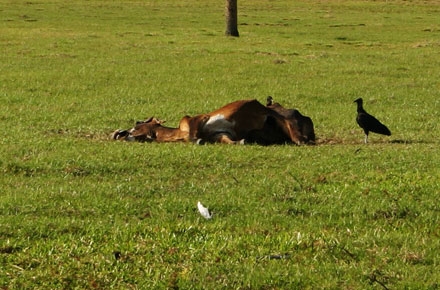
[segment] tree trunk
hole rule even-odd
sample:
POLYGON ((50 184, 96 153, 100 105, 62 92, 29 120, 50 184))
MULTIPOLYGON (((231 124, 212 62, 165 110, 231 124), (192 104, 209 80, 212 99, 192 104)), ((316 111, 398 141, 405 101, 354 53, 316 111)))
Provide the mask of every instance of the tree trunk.
POLYGON ((226 0, 226 6, 225 10, 226 18, 226 30, 225 34, 228 36, 231 36, 238 37, 239 35, 237 24, 238 22, 237 10, 238 12, 237 5, 237 0, 226 0))

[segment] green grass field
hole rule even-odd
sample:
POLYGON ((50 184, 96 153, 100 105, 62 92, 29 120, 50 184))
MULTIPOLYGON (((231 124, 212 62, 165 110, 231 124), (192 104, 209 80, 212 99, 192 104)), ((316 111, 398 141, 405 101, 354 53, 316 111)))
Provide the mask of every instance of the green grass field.
POLYGON ((0 0, 0 120, 4 131, 0 140, 0 289, 439 289, 440 209, 439 129, 440 112, 440 4, 435 0, 341 1, 238 1, 240 38, 224 37, 224 3, 220 1, 84 1, 0 0), (112 130, 131 127, 135 121, 152 115, 167 120, 167 125, 175 127, 182 116, 209 112, 231 101, 256 98, 263 103, 268 95, 287 107, 297 108, 314 120, 318 146, 244 146, 177 144, 144 144, 109 141, 112 130), (363 132, 355 123, 356 107, 352 100, 362 96, 366 109, 390 127, 393 136, 370 135, 370 144, 363 144, 363 132), (214 219, 204 220, 195 207, 199 200, 213 211, 214 219))

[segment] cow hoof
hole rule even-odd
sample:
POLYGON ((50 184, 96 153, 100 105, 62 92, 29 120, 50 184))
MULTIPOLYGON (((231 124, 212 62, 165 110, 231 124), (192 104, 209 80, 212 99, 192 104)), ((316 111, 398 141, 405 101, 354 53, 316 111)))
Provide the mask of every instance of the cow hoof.
POLYGON ((197 139, 195 143, 198 145, 203 145, 207 143, 202 139, 200 138, 198 139, 197 139))

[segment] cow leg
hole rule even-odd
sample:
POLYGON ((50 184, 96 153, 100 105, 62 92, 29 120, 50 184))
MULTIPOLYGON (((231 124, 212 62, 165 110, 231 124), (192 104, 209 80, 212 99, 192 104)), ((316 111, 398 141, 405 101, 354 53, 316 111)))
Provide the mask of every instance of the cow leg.
POLYGON ((216 134, 213 139, 215 143, 216 142, 224 144, 244 144, 244 139, 236 141, 237 140, 233 140, 229 134, 221 133, 220 134, 216 134))
POLYGON ((290 142, 294 143, 298 145, 303 144, 305 141, 300 132, 297 125, 291 120, 287 119, 283 119, 271 116, 269 116, 266 121, 266 122, 262 131, 256 131, 254 134, 254 138, 258 136, 262 139, 256 139, 256 142, 264 145, 265 140, 269 144, 279 144, 283 143, 290 142))
POLYGON ((288 143, 289 141, 298 145, 304 144, 305 143, 305 139, 298 128, 298 124, 294 120, 288 119, 284 119, 280 120, 279 118, 276 118, 276 124, 282 131, 285 135, 288 143))
POLYGON ((228 136, 224 135, 221 135, 219 139, 218 140, 219 143, 228 144, 234 144, 241 145, 245 144, 245 140, 243 139, 237 141, 233 140, 231 140, 228 136))
POLYGON ((298 145, 304 144, 305 141, 303 136, 302 135, 299 131, 296 125, 295 127, 289 120, 285 120, 285 127, 288 131, 288 134, 292 142, 297 144, 298 145))

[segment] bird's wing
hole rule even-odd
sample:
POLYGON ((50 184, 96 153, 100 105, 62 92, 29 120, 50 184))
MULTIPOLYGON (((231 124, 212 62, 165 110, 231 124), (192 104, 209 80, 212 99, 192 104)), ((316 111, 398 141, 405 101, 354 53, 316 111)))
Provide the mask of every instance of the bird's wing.
POLYGON ((370 131, 375 133, 387 135, 391 135, 391 133, 389 129, 377 119, 373 116, 367 113, 359 113, 357 119, 357 121, 360 127, 367 131, 370 131))

